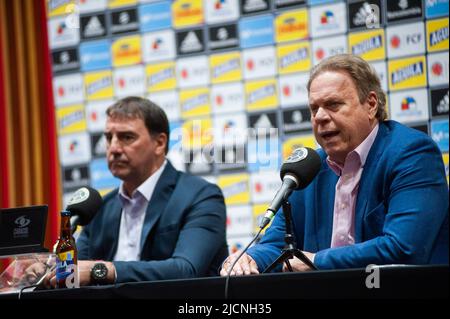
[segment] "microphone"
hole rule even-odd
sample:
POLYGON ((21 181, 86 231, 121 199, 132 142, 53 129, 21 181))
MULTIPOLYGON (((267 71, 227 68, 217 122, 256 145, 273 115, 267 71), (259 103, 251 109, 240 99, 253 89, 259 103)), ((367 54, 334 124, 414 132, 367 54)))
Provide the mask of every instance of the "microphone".
POLYGON ((75 192, 68 202, 66 209, 71 212, 71 229, 72 233, 75 231, 78 225, 84 226, 90 223, 93 218, 101 206, 103 202, 102 198, 98 191, 90 187, 82 187, 75 192))
POLYGON ((267 226, 280 208, 284 201, 288 199, 293 190, 303 189, 311 183, 320 170, 321 162, 320 157, 315 150, 307 147, 302 147, 294 150, 292 154, 288 157, 281 167, 280 176, 282 180, 282 184, 272 201, 259 225, 261 229, 267 226))

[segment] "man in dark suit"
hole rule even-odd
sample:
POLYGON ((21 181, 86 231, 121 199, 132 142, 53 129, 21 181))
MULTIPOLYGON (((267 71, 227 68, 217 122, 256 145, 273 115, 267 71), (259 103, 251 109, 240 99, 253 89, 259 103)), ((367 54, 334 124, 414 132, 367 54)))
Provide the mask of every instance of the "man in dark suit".
POLYGON ((226 210, 222 193, 218 187, 200 178, 177 171, 166 158, 168 150, 169 128, 167 117, 162 109, 150 101, 139 97, 127 97, 117 102, 108 109, 105 133, 107 144, 107 156, 108 166, 113 175, 123 180, 120 187, 105 196, 103 205, 90 224, 83 229, 77 241, 79 264, 80 285, 100 284, 198 277, 216 274, 220 265, 227 255, 225 232, 226 210))
MULTIPOLYGON (((448 190, 442 156, 436 144, 427 135, 396 122, 386 120, 386 99, 375 71, 369 64, 359 57, 348 55, 337 55, 323 61, 312 69, 308 87, 311 116, 314 134, 322 149, 318 151, 322 162, 320 171, 311 184, 303 190, 294 192, 289 200, 292 206, 293 224, 297 245, 318 269, 331 269, 365 267, 371 264, 448 264, 448 190)), ((231 276, 261 272, 279 256, 284 244, 285 222, 283 214, 278 213, 260 243, 249 249, 231 271, 231 276)), ((290 261, 294 271, 303 271, 311 269, 297 257, 290 261)), ((234 253, 224 263, 220 275, 227 275, 238 253, 234 253)))

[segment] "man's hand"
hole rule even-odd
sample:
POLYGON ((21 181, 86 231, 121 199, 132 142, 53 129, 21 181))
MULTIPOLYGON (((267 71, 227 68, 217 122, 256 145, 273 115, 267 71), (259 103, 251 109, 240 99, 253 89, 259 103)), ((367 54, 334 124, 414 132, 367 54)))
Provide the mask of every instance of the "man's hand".
MULTIPOLYGON (((80 286, 87 286, 91 284, 91 270, 95 263, 100 261, 93 261, 89 260, 85 261, 78 261, 78 268, 79 282, 80 286)), ((51 288, 56 288, 56 272, 54 269, 47 277, 44 281, 44 286, 48 288, 53 287, 51 288)), ((113 262, 104 262, 108 269, 107 283, 114 283, 115 279, 115 268, 113 262)))
MULTIPOLYGON (((248 254, 244 253, 238 261, 234 267, 230 275, 234 276, 237 275, 242 275, 259 274, 256 262, 248 254)), ((222 265, 222 268, 220 272, 220 276, 227 276, 229 270, 234 262, 241 252, 242 251, 237 251, 231 255, 226 259, 222 265)))
MULTIPOLYGON (((308 271, 312 269, 301 261, 301 260, 294 256, 294 258, 293 259, 289 259, 289 262, 291 266, 293 271, 296 272, 308 271)), ((315 253, 306 252, 303 252, 306 257, 312 261, 314 260, 315 253)), ((283 266, 283 272, 289 272, 289 270, 287 267, 286 263, 284 263, 283 266)))

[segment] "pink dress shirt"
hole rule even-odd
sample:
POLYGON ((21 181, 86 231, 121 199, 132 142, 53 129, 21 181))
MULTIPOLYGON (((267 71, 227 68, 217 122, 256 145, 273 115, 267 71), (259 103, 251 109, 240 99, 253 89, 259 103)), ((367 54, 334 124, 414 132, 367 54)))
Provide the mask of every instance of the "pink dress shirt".
POLYGON ((347 155, 343 166, 327 158, 327 162, 330 168, 340 177, 336 185, 335 196, 331 248, 355 244, 354 235, 354 221, 356 201, 360 180, 366 159, 368 154, 377 134, 379 125, 377 124, 372 131, 362 143, 347 155))

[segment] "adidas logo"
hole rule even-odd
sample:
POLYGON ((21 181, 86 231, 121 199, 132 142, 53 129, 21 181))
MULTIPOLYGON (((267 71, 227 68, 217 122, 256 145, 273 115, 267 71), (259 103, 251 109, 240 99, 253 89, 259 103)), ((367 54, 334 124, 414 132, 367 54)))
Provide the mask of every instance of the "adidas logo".
POLYGON ((104 135, 102 135, 96 144, 94 150, 95 154, 100 155, 106 153, 106 139, 104 135))
POLYGON ((273 126, 267 114, 262 114, 254 124, 254 128, 258 129, 259 128, 273 128, 273 126))
POLYGON ((86 27, 84 31, 84 35, 85 37, 89 37, 100 36, 104 34, 105 30, 99 20, 97 16, 92 16, 88 23, 87 23, 86 27))
POLYGON ((366 20, 368 15, 371 14, 371 8, 369 4, 370 3, 364 2, 358 11, 353 19, 353 22, 355 26, 361 26, 366 24, 366 20))
POLYGON ((190 31, 182 42, 181 45, 180 50, 181 52, 186 53, 200 51, 204 48, 203 47, 195 33, 196 32, 190 31))
POLYGON ((442 99, 437 106, 437 112, 440 113, 448 113, 449 111, 449 92, 447 92, 447 93, 442 99))

